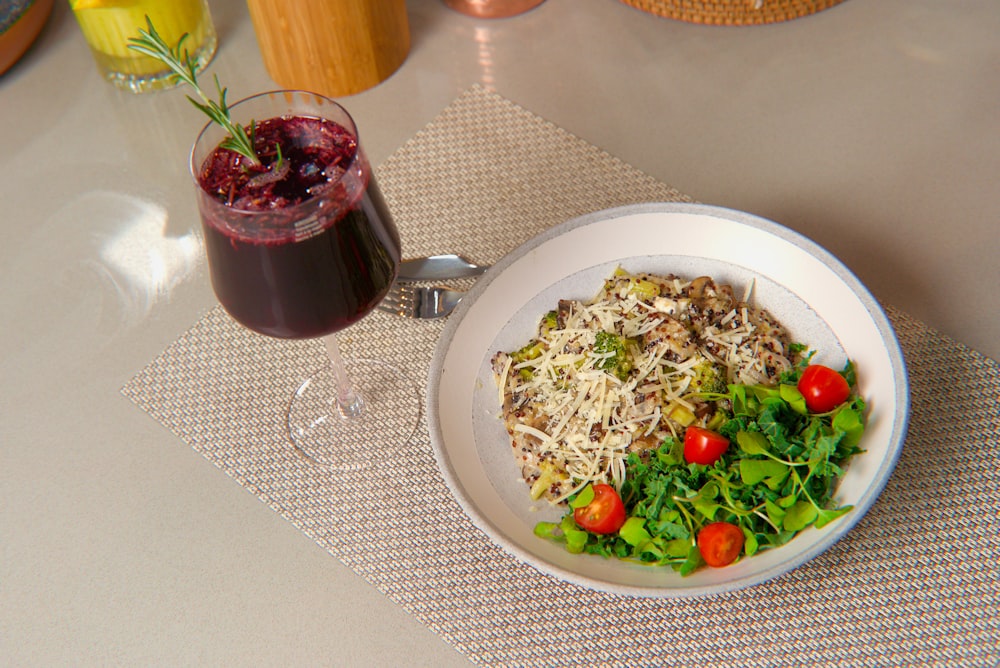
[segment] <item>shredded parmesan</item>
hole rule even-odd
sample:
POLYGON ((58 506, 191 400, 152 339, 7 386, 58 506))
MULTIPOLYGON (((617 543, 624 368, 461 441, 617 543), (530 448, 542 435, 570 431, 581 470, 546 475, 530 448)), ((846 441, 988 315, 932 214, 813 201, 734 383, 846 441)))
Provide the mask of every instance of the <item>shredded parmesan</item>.
POLYGON ((525 479, 530 485, 544 477, 545 497, 558 504, 590 483, 605 482, 620 486, 625 476, 625 461, 630 453, 643 453, 684 430, 675 411, 682 409, 692 421, 713 414, 702 393, 746 377, 764 378, 787 362, 782 351, 782 332, 746 302, 753 290, 752 282, 738 302, 730 289, 704 277, 691 282, 672 276, 631 275, 618 270, 593 300, 562 302, 535 339, 517 353, 498 353, 493 362, 504 416, 525 479))

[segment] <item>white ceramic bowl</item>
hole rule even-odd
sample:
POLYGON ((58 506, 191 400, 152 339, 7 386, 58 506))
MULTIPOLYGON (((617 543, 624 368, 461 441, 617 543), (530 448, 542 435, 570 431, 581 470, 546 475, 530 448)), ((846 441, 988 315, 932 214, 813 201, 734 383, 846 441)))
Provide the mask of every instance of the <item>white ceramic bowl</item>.
POLYGON ((909 409, 909 391, 904 361, 891 324, 873 296, 839 260, 811 241, 785 227, 750 214, 704 205, 666 203, 629 206, 586 215, 559 225, 518 248, 489 270, 478 282, 451 317, 438 344, 429 377, 428 420, 434 453, 446 482, 472 521, 500 546, 544 572, 587 587, 622 594, 669 597, 704 595, 742 588, 774 578, 816 557, 845 535, 873 505, 896 464, 905 436, 909 409), (770 310, 790 331, 793 339, 819 351, 815 360, 839 368, 849 358, 857 365, 860 391, 869 404, 868 425, 861 446, 867 451, 852 460, 836 492, 837 502, 855 506, 852 511, 822 529, 808 528, 784 547, 759 553, 722 569, 704 568, 684 578, 671 569, 567 553, 562 546, 533 535, 537 521, 558 519, 562 511, 531 500, 512 458, 489 362, 495 351, 517 349, 534 335, 539 318, 562 298, 590 299, 619 264, 629 270, 694 277, 704 274, 732 285, 737 293, 752 279, 756 304, 770 310))

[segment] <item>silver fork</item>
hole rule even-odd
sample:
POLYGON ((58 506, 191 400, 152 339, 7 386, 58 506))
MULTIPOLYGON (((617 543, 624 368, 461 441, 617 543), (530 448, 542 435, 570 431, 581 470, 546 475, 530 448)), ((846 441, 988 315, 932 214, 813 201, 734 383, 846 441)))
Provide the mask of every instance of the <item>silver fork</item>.
POLYGON ((391 287, 389 292, 378 306, 380 310, 402 316, 420 319, 432 319, 446 316, 451 313, 466 293, 440 286, 418 286, 408 283, 396 283, 391 287))

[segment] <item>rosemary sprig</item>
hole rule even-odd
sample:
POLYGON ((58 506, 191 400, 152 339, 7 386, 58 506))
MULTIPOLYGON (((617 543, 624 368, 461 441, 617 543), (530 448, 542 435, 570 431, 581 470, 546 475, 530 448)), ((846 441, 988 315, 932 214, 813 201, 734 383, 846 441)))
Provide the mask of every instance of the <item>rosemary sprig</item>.
POLYGON ((260 165, 261 161, 254 148, 253 136, 255 124, 251 121, 249 135, 244 127, 232 121, 226 99, 227 89, 222 87, 216 74, 215 81, 219 99, 218 102, 209 98, 197 81, 197 66, 186 49, 181 50, 188 33, 182 35, 174 48, 170 47, 157 32, 148 16, 146 16, 147 30, 138 29, 140 37, 129 37, 128 48, 163 62, 174 72, 170 76, 176 81, 181 81, 191 86, 202 101, 187 96, 191 103, 228 132, 229 136, 220 143, 221 147, 234 151, 246 157, 255 165, 260 165))

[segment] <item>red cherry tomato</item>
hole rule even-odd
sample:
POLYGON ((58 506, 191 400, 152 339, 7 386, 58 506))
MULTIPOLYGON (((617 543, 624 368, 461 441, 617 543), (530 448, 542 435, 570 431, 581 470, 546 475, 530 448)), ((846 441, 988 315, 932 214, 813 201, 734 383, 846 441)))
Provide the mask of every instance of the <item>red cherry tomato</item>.
POLYGON ((745 539, 743 532, 738 526, 727 522, 716 522, 707 525, 698 532, 697 539, 697 546, 705 563, 713 567, 724 567, 736 560, 743 548, 745 539))
POLYGON ((685 432, 684 443, 684 458, 689 463, 709 465, 714 464, 726 451, 729 445, 729 440, 720 434, 698 426, 689 426, 685 432))
POLYGON ((604 483, 593 485, 594 497, 589 504, 574 511, 574 519, 581 528, 594 533, 603 534, 610 534, 618 531, 626 521, 626 512, 622 501, 616 490, 611 486, 604 483))
POLYGON ((796 386, 805 399, 806 405, 811 412, 818 413, 827 413, 849 399, 851 391, 846 379, 838 372, 828 367, 821 365, 809 365, 804 371, 796 386))

